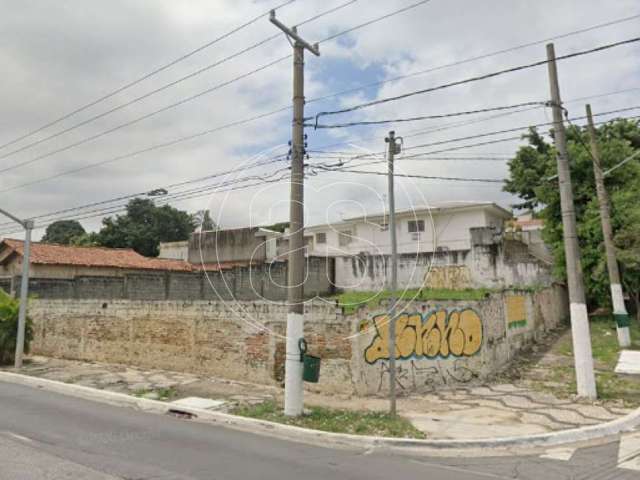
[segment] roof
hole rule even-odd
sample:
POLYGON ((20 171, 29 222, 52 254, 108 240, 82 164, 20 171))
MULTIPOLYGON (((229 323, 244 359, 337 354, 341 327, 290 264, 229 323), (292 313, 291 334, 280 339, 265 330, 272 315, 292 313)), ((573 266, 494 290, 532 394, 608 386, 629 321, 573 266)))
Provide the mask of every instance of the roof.
MULTIPOLYGON (((425 206, 417 206, 410 209, 400 210, 396 211, 396 217, 412 217, 416 215, 420 215, 427 212, 432 215, 436 215, 442 213, 450 213, 455 210, 460 210, 489 209, 505 219, 511 219, 513 216, 511 212, 493 202, 475 202, 457 201, 455 202, 446 202, 425 206)), ((386 212, 348 218, 331 225, 344 224, 350 224, 361 221, 372 222, 385 220, 387 216, 386 212)), ((312 230, 316 228, 321 228, 326 226, 326 224, 309 226, 304 228, 312 230)))
MULTIPOLYGON (((188 272, 193 270, 193 266, 186 261, 143 257, 132 249, 120 249, 101 247, 88 247, 70 246, 33 242, 31 246, 30 263, 45 265, 63 265, 87 267, 144 270, 183 271, 188 272)), ((13 253, 22 256, 24 251, 24 244, 23 240, 5 239, 0 243, 0 261, 9 257, 13 253)))

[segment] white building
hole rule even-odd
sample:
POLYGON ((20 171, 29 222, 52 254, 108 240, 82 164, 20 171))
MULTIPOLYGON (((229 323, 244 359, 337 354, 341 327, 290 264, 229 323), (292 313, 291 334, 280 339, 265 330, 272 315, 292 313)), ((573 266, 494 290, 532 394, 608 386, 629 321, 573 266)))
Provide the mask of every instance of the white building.
MULTIPOLYGON (((512 213, 492 202, 456 203, 440 204, 430 208, 417 208, 396 212, 396 225, 398 254, 413 254, 427 252, 465 250, 471 249, 471 237, 470 228, 479 227, 490 227, 500 234, 506 221, 512 218, 512 213)), ((305 231, 309 255, 318 256, 349 256, 361 254, 376 255, 389 255, 391 251, 388 214, 379 214, 350 218, 337 223, 307 227, 305 231)))
MULTIPOLYGON (((513 218, 511 212, 491 202, 455 202, 423 208, 400 211, 396 215, 396 224, 398 248, 398 280, 400 288, 447 288, 456 289, 486 287, 499 288, 550 284, 552 279, 548 264, 530 253, 529 246, 518 239, 506 238, 504 234, 506 222, 513 218)), ((335 259, 335 286, 342 290, 378 291, 388 287, 390 275, 390 259, 391 247, 387 213, 357 217, 330 224, 312 226, 305 229, 307 255, 331 257, 335 259)))

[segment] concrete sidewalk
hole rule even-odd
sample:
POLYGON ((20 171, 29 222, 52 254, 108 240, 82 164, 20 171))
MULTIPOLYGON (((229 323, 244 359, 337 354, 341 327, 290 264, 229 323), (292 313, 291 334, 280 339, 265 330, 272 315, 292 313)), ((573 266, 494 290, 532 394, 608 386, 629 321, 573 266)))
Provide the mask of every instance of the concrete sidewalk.
MULTIPOLYGON (((617 419, 633 411, 618 402, 588 403, 556 398, 551 394, 536 392, 521 385, 503 383, 499 384, 440 390, 425 394, 416 394, 398 399, 399 413, 407 418, 430 439, 472 439, 529 435, 584 427, 617 419)), ((187 397, 201 397, 225 401, 222 412, 239 404, 254 404, 269 400, 282 400, 281 388, 170 371, 137 369, 128 366, 32 357, 20 373, 28 375, 158 400, 173 401, 187 397)), ((360 398, 343 395, 323 395, 307 391, 305 398, 306 404, 341 409, 382 411, 388 407, 386 399, 378 397, 360 398)))

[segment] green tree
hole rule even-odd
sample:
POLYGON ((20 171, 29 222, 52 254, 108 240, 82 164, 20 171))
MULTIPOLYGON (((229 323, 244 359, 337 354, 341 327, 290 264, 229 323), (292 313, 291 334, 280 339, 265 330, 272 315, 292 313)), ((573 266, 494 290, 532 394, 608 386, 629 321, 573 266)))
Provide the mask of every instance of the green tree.
POLYGON ((159 255, 159 242, 166 242, 188 240, 193 228, 193 221, 191 216, 186 212, 178 210, 168 205, 158 207, 149 199, 133 199, 128 203, 126 214, 105 218, 102 222, 103 226, 96 236, 97 243, 103 246, 115 248, 132 248, 140 254, 151 257, 159 255))
MULTIPOLYGON (((19 308, 19 301, 13 298, 0 289, 0 364, 9 364, 13 362, 15 353, 17 332, 19 308)), ((33 337, 33 331, 31 319, 27 318, 25 329, 25 339, 24 352, 28 354, 30 343, 33 337)))
MULTIPOLYGON (((522 201, 517 208, 537 208, 537 215, 545 221, 543 237, 554 253, 556 274, 562 279, 566 276, 560 200, 556 174, 555 148, 541 137, 534 128, 524 137, 530 145, 521 147, 509 163, 510 177, 503 189, 518 196, 522 201)), ((572 179, 578 234, 589 306, 608 306, 610 301, 609 285, 591 155, 586 131, 572 125, 567 131, 567 144, 572 179)), ((639 247, 640 217, 633 221, 634 215, 638 215, 637 194, 640 189, 640 162, 632 160, 606 177, 606 185, 612 204, 612 220, 623 278, 628 293, 636 298, 640 289, 639 247)), ((616 164, 640 148, 640 126, 638 121, 619 119, 598 127, 597 134, 600 146, 602 167, 606 169, 616 164)))
POLYGON ((75 238, 82 236, 86 234, 85 230, 79 222, 75 220, 62 220, 54 222, 48 226, 41 241, 47 243, 53 243, 67 245, 73 244, 75 238))

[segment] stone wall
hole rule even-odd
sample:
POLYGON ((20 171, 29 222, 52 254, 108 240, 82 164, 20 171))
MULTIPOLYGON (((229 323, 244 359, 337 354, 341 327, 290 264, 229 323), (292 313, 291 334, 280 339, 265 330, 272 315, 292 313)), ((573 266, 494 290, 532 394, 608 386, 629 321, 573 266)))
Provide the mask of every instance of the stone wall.
MULTIPOLYGON (((118 299, 141 300, 175 300, 180 301, 203 300, 261 300, 280 301, 286 299, 287 273, 287 262, 274 262, 250 267, 238 267, 217 272, 203 272, 185 273, 181 272, 139 273, 128 273, 122 276, 77 276, 73 278, 30 278, 29 293, 37 298, 48 299, 118 299)), ((305 292, 310 296, 331 294, 334 288, 333 281, 333 259, 309 257, 306 264, 305 292)), ((0 278, 0 288, 10 290, 11 278, 0 278)), ((14 277, 13 284, 19 296, 20 277, 14 277)))
MULTIPOLYGON (((30 316, 34 319, 35 337, 32 347, 33 353, 64 358, 123 363, 145 367, 194 372, 240 380, 277 384, 283 381, 286 314, 288 309, 284 303, 266 302, 106 300, 34 300, 30 306, 30 316)), ((533 342, 543 331, 556 326, 567 314, 567 300, 562 286, 556 286, 536 292, 512 291, 492 294, 484 300, 472 301, 409 302, 397 322, 397 379, 399 392, 427 391, 447 385, 479 381, 505 368, 521 348, 533 342)), ((312 353, 322 357, 321 383, 307 387, 328 392, 339 392, 362 395, 384 393, 388 384, 388 338, 385 305, 359 309, 355 314, 346 315, 332 304, 316 298, 305 307, 305 335, 312 353)))

